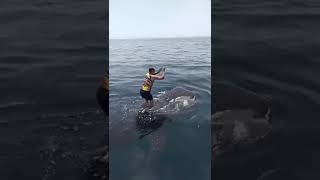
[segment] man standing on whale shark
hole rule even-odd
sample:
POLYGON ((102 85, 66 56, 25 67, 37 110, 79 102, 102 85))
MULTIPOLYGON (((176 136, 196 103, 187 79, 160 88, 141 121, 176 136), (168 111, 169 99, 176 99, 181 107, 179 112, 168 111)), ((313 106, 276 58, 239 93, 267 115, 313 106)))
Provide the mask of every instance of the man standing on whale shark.
POLYGON ((144 81, 141 87, 140 91, 140 95, 145 99, 145 103, 143 104, 143 108, 150 107, 148 108, 152 108, 153 106, 153 95, 152 97, 151 91, 153 84, 155 80, 163 80, 165 76, 165 67, 162 67, 156 72, 154 68, 149 68, 149 72, 145 75, 144 81), (161 72, 164 72, 160 75, 157 75, 161 72))

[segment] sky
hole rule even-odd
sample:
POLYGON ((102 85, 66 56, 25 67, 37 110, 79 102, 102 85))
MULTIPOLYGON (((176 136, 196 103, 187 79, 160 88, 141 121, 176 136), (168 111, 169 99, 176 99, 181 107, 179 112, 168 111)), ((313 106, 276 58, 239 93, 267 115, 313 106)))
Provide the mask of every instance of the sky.
POLYGON ((211 0, 109 0, 109 38, 114 39, 148 38, 175 37, 188 37, 207 36, 211 36, 211 0))

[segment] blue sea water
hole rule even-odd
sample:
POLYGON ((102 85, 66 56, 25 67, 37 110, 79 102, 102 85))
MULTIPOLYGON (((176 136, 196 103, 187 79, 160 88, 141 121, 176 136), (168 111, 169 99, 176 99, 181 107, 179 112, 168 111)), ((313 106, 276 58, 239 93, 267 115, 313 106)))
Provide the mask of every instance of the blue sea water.
POLYGON ((181 38, 114 40, 109 40, 109 76, 110 80, 109 109, 109 177, 112 180, 174 180, 180 179, 187 180, 205 180, 210 179, 211 147, 211 41, 209 37, 199 38, 181 38), (151 93, 156 98, 176 87, 182 87, 191 91, 195 94, 197 101, 196 105, 190 110, 161 116, 159 122, 155 123, 146 122, 142 125, 137 122, 137 115, 143 100, 138 92, 149 67, 153 67, 157 69, 166 65, 166 76, 164 80, 155 82, 151 93))

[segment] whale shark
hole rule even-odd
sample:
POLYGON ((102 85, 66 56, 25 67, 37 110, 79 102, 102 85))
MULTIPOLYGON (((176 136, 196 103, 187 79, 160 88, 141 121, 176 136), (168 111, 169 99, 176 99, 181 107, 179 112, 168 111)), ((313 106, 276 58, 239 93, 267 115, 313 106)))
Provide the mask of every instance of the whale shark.
POLYGON ((147 109, 148 112, 152 112, 154 114, 172 114, 182 112, 189 109, 195 105, 196 101, 196 97, 193 92, 182 87, 177 87, 161 95, 157 98, 156 97, 154 101, 154 105, 151 109, 147 109))
POLYGON ((270 99, 245 89, 243 89, 234 85, 225 83, 217 82, 214 87, 214 110, 212 116, 212 127, 213 131, 212 135, 213 155, 218 156, 223 153, 226 148, 226 144, 231 145, 238 144, 253 144, 257 141, 265 138, 270 133, 272 126, 271 115, 272 111, 270 99))
POLYGON ((169 115, 172 115, 185 112, 192 109, 196 103, 196 97, 193 92, 182 87, 176 87, 155 99, 154 100, 154 106, 149 109, 142 108, 138 113, 136 117, 136 126, 138 130, 139 130, 141 134, 139 138, 141 138, 153 132, 161 127, 165 121, 170 120, 169 115))
POLYGON ((259 94, 247 89, 228 82, 222 82, 216 81, 213 87, 213 98, 214 102, 212 106, 212 137, 211 142, 212 154, 212 170, 215 179, 234 179, 240 176, 246 179, 268 179, 278 172, 273 168, 272 158, 274 154, 276 146, 271 143, 275 140, 274 138, 277 133, 280 119, 275 117, 277 110, 281 108, 281 104, 278 103, 277 97, 263 94, 259 94))

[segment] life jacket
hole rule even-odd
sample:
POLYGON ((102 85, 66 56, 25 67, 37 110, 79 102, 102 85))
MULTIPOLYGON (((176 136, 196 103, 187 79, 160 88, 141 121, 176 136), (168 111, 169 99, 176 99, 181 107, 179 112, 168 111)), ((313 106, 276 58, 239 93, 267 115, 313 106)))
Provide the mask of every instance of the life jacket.
POLYGON ((145 91, 151 91, 151 89, 153 85, 154 79, 153 81, 149 73, 148 72, 145 76, 144 81, 142 85, 141 89, 145 91))

